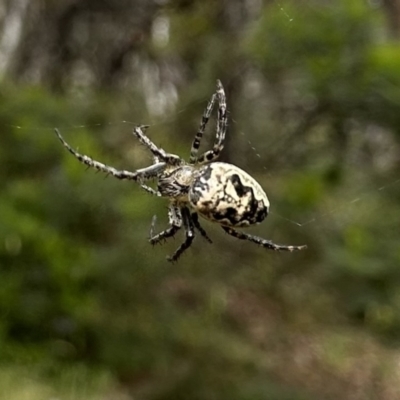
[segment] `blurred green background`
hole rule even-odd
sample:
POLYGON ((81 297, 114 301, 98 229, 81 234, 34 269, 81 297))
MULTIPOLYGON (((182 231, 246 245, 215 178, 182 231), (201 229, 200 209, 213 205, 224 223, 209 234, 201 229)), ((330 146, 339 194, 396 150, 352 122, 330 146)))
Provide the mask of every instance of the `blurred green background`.
MULTIPOLYGON (((400 399, 400 4, 400 0, 221 0, 1 0, 0 13, 0 400, 130 400, 201 400, 400 399), (230 123, 226 148, 221 159, 236 164, 258 179, 270 197, 272 213, 264 223, 248 231, 284 244, 308 244, 308 251, 278 254, 226 236, 217 225, 203 223, 215 243, 211 246, 199 236, 178 264, 170 265, 164 257, 174 251, 182 237, 152 248, 147 241, 152 216, 157 213, 159 230, 167 223, 166 200, 152 197, 134 185, 88 171, 63 149, 52 131, 56 125, 69 143, 80 151, 115 167, 133 170, 150 164, 151 157, 131 134, 133 124, 150 124, 149 137, 167 150, 186 157, 205 106, 220 78, 227 92, 230 123)), ((214 127, 211 122, 203 148, 213 142, 214 127)))

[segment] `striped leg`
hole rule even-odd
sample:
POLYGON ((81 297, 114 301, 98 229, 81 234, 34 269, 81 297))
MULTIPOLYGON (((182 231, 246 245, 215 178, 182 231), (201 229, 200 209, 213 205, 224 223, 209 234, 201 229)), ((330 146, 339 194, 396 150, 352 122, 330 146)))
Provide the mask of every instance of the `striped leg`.
POLYGON ((216 94, 213 94, 203 114, 201 123, 199 128, 193 141, 190 154, 189 163, 194 165, 197 161, 197 155, 204 132, 209 119, 212 113, 216 98, 216 94))
POLYGON ((293 251, 306 249, 308 247, 305 245, 300 246, 282 245, 276 244, 269 240, 264 239, 260 237, 247 234, 240 232, 228 227, 222 226, 225 232, 232 236, 242 240, 247 240, 269 249, 277 251, 288 251, 292 252, 293 251))
POLYGON ((149 193, 158 197, 162 197, 162 194, 158 191, 144 184, 142 184, 140 185, 142 189, 149 193))
POLYGON ((147 126, 138 126, 134 128, 133 133, 139 140, 139 141, 151 151, 153 155, 155 160, 160 160, 171 165, 178 165, 182 163, 182 161, 180 157, 176 155, 169 153, 155 145, 144 133, 143 131, 149 127, 147 126))
POLYGON ((191 216, 194 226, 206 240, 210 243, 212 243, 212 241, 208 236, 206 232, 202 226, 201 226, 199 221, 198 214, 196 213, 192 213, 191 216))
POLYGON ((166 167, 166 163, 162 162, 155 164, 145 168, 139 169, 134 172, 123 170, 118 170, 113 167, 107 165, 97 161, 86 155, 82 155, 72 148, 63 138, 60 133, 58 129, 55 129, 55 133, 65 148, 81 162, 81 163, 86 165, 97 170, 113 176, 118 179, 125 180, 123 179, 130 180, 141 182, 153 178, 157 177, 159 173, 163 171, 166 167))
POLYGON ((150 238, 149 240, 152 245, 156 244, 163 240, 173 236, 182 226, 182 217, 179 208, 171 205, 168 209, 169 227, 163 231, 155 235, 154 234, 154 230, 156 222, 156 216, 153 217, 151 226, 150 231, 150 238))
POLYGON ((183 222, 185 230, 186 235, 186 239, 185 240, 172 256, 166 258, 170 261, 173 262, 178 260, 182 253, 190 247, 193 241, 195 235, 194 232, 194 226, 193 222, 191 218, 190 211, 185 207, 181 209, 183 222))
POLYGON ((218 118, 216 136, 214 144, 213 149, 208 151, 204 153, 198 158, 197 162, 200 164, 211 162, 216 160, 219 156, 224 147, 224 143, 227 129, 227 119, 226 98, 224 90, 222 84, 218 79, 217 84, 217 90, 216 95, 219 106, 218 109, 218 118))

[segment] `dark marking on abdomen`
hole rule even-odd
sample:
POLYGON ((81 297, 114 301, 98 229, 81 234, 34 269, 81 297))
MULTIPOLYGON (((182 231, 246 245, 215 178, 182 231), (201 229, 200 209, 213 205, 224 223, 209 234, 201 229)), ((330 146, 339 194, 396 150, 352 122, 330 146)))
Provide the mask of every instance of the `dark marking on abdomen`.
POLYGON ((234 187, 236 192, 239 197, 243 197, 249 190, 250 188, 244 186, 241 181, 239 176, 237 174, 233 174, 230 179, 234 187))

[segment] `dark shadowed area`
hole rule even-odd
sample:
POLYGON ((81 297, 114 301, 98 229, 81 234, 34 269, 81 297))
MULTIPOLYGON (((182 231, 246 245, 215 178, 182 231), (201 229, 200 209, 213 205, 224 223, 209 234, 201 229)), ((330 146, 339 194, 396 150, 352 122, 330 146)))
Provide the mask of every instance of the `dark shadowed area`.
MULTIPOLYGON (((330 400, 400 400, 400 0, 4 0, 0 2, 0 400, 330 400), (226 89, 229 122, 226 146, 219 160, 235 164, 257 179, 269 196, 272 212, 264 222, 245 231, 286 245, 309 245, 307 250, 291 253, 270 251, 226 235, 217 223, 201 222, 214 244, 199 236, 175 265, 165 261, 184 239, 181 233, 161 246, 147 243, 153 214, 158 216, 156 230, 166 227, 168 200, 149 195, 133 182, 122 181, 88 170, 63 148, 52 130, 57 127, 71 146, 104 163, 132 171, 152 163, 152 157, 131 133, 136 124, 150 124, 147 134, 159 146, 188 159, 192 141, 218 78, 226 89)), ((201 149, 213 147, 216 113, 212 116, 201 149)))

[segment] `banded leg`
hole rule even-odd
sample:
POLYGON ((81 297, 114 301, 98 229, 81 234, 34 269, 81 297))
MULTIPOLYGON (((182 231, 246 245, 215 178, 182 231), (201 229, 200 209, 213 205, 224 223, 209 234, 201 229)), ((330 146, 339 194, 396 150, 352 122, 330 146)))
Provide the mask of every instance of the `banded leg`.
POLYGON ((178 165, 182 163, 182 161, 180 157, 176 155, 167 152, 153 143, 144 133, 143 131, 149 127, 145 125, 143 126, 138 126, 134 128, 133 133, 139 140, 139 141, 151 151, 153 155, 155 160, 161 159, 162 161, 171 165, 178 165))
POLYGON ((199 128, 192 143, 189 161, 189 164, 195 164, 197 161, 197 155, 200 145, 205 129, 213 110, 216 98, 216 94, 213 94, 203 114, 201 123, 199 128))
MULTIPOLYGON (((159 191, 154 189, 147 185, 144 184, 140 184, 141 188, 145 190, 147 192, 153 195, 158 197, 162 197, 161 193, 159 191)), ((158 156, 153 155, 153 163, 156 164, 160 162, 160 160, 158 156)))
POLYGON ((182 217, 179 208, 173 206, 169 206, 168 211, 169 227, 163 231, 155 235, 154 234, 154 230, 156 222, 156 216, 153 217, 151 226, 150 231, 150 237, 149 242, 153 245, 158 243, 161 241, 173 236, 182 226, 182 217))
POLYGON ((190 212, 188 208, 185 207, 181 209, 183 222, 185 230, 186 235, 186 239, 185 240, 172 256, 168 257, 167 256, 167 260, 173 262, 178 260, 178 259, 184 251, 188 249, 192 243, 195 235, 194 232, 194 226, 193 222, 191 218, 190 212))
POLYGON ((216 95, 218 103, 218 116, 216 136, 214 144, 213 149, 208 151, 204 153, 198 158, 197 162, 200 164, 211 162, 216 160, 219 156, 224 147, 224 143, 227 129, 227 119, 226 98, 225 94, 224 89, 221 82, 217 79, 217 88, 216 95))
POLYGON ((233 237, 243 240, 247 240, 269 249, 277 251, 291 251, 289 252, 306 249, 307 247, 306 245, 296 246, 286 245, 282 245, 276 244, 269 240, 264 239, 260 237, 247 234, 243 233, 244 232, 237 231, 229 227, 222 226, 223 230, 233 237))
POLYGON ((212 241, 208 236, 206 232, 202 226, 201 226, 199 221, 198 214, 196 213, 192 213, 191 216, 194 226, 206 240, 210 243, 212 243, 212 241))
POLYGON ((158 191, 144 184, 142 184, 140 185, 142 189, 143 189, 147 192, 158 197, 162 197, 162 194, 158 191))
POLYGON ((86 155, 82 155, 72 148, 63 138, 58 129, 55 129, 55 133, 65 148, 83 164, 84 164, 99 171, 104 172, 117 178, 123 180, 131 180, 140 182, 146 180, 157 177, 160 172, 166 168, 166 163, 162 162, 155 164, 145 168, 139 169, 134 172, 123 170, 118 170, 113 167, 107 165, 97 161, 86 155))

